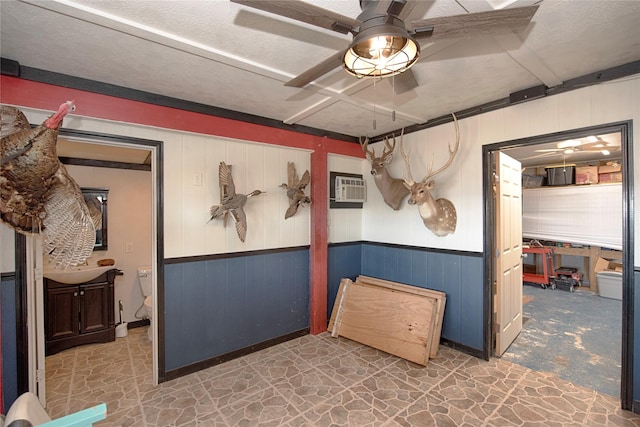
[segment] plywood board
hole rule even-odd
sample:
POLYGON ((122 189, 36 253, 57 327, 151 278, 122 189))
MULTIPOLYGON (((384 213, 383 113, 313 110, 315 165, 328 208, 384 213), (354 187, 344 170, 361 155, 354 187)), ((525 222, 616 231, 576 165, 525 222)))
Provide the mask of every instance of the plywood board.
POLYGON ((336 301, 334 308, 335 312, 332 336, 342 336, 424 366, 428 363, 436 314, 437 301, 433 298, 405 292, 397 292, 384 287, 363 285, 344 278, 341 282, 342 294, 341 299, 336 301))
POLYGON ((435 298, 437 303, 436 310, 436 317, 434 327, 434 332, 432 336, 432 342, 430 348, 430 358, 436 358, 438 353, 444 316, 444 311, 446 303, 446 293, 441 291, 433 290, 385 280, 368 276, 361 275, 357 277, 357 282, 367 285, 383 287, 397 291, 405 292, 435 298))

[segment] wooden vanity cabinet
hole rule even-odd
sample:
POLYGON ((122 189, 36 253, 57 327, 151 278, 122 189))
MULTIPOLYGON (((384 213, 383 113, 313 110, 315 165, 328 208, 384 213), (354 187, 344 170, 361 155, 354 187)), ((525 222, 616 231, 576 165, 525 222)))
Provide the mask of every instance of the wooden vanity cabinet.
POLYGON ((115 276, 122 273, 118 269, 113 269, 88 282, 80 284, 63 284, 50 279, 44 278, 45 334, 45 355, 51 355, 66 349, 85 344, 115 341, 114 299, 114 288, 115 276))

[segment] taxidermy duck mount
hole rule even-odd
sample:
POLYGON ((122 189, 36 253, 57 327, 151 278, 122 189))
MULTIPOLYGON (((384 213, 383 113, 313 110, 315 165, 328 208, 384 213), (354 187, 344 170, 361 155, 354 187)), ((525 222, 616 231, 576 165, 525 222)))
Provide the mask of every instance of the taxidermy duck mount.
POLYGON ((245 241, 247 229, 247 221, 244 206, 249 198, 266 192, 259 190, 255 190, 246 195, 236 193, 230 166, 224 162, 220 162, 219 169, 220 205, 211 206, 210 211, 211 216, 210 221, 221 216, 223 220, 223 226, 225 226, 228 214, 233 218, 239 239, 243 242, 245 241))
POLYGON ((310 180, 310 175, 307 169, 299 180, 295 166, 293 162, 288 162, 288 182, 280 185, 280 187, 287 190, 287 195, 290 204, 284 216, 285 220, 291 217, 297 213, 299 207, 306 203, 311 203, 311 198, 305 195, 304 191, 310 180))
POLYGON ((0 220, 23 234, 41 233, 43 240, 43 251, 50 255, 49 260, 59 269, 84 263, 93 251, 96 235, 94 223, 79 186, 59 160, 56 149, 58 133, 64 117, 76 108, 72 100, 60 105, 59 110, 38 126, 31 128, 26 116, 17 108, 4 105, 0 106, 0 160, 0 220))

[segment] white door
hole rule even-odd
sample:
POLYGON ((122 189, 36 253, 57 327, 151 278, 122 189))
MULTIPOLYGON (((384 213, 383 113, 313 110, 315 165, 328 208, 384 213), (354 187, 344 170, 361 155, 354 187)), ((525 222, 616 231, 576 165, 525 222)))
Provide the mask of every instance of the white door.
POLYGON ((42 238, 37 234, 33 234, 26 237, 27 316, 28 344, 28 367, 29 391, 37 395, 42 405, 46 408, 45 344, 44 319, 44 300, 42 238))
POLYGON ((501 356, 515 339, 522 329, 522 208, 521 163, 501 152, 496 152, 496 240, 494 311, 495 349, 495 356, 501 356))

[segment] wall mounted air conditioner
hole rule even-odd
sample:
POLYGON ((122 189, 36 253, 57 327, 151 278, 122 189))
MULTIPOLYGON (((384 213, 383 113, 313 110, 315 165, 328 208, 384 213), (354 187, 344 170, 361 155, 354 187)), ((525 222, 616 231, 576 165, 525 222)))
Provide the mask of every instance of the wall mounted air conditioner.
POLYGON ((366 201, 366 182, 362 178, 342 176, 335 176, 335 202, 356 202, 361 203, 366 201))

